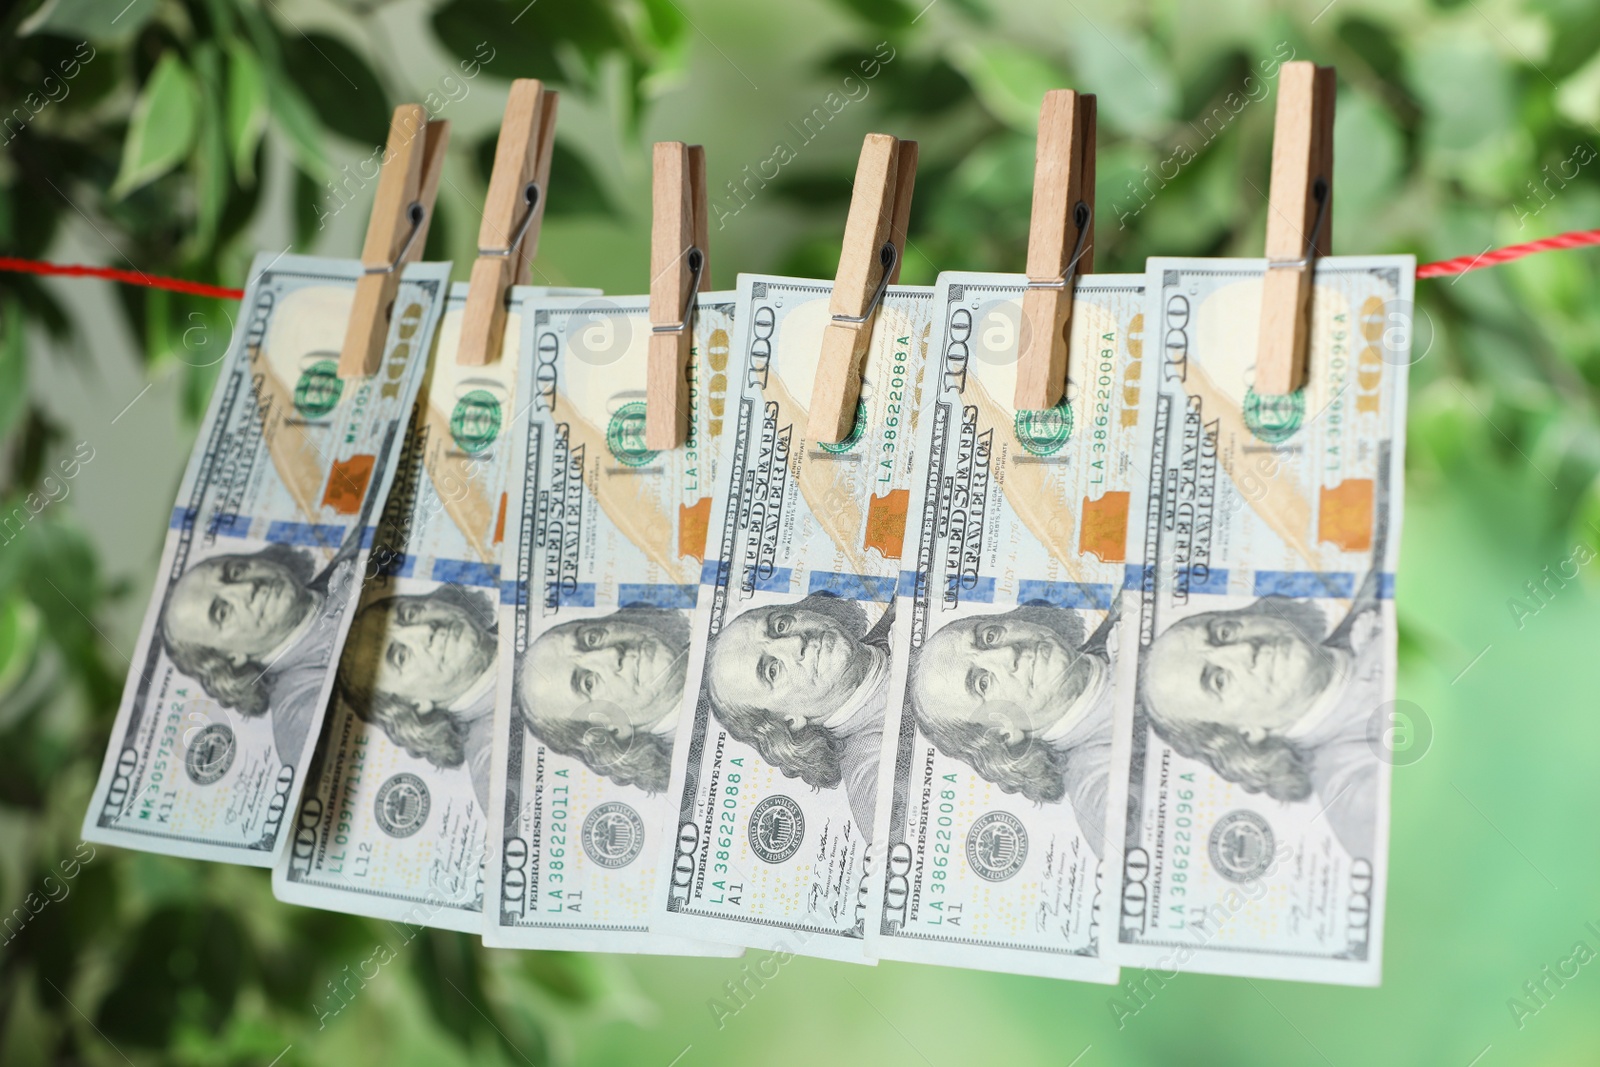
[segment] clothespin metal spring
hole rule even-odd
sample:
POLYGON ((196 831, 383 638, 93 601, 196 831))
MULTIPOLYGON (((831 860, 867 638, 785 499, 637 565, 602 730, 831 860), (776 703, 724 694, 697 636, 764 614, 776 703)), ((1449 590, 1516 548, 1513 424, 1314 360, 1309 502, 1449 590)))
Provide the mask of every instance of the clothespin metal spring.
POLYGON ((690 246, 686 252, 687 265, 691 273, 691 279, 680 319, 676 324, 652 325, 652 333, 680 333, 690 327, 700 288, 705 259, 703 252, 698 246, 690 246))
POLYGON ((537 215, 540 198, 542 194, 538 181, 529 181, 524 188, 523 198, 527 206, 522 219, 506 246, 502 248, 492 248, 478 247, 477 252, 480 257, 509 258, 518 251, 524 238, 537 215))
POLYGON ((1324 178, 1318 177, 1313 184, 1312 195, 1317 202, 1317 213, 1312 227, 1306 237, 1303 256, 1295 259, 1268 259, 1268 268, 1302 268, 1310 266, 1327 214, 1330 201, 1328 183, 1324 178))
POLYGON ((865 311, 859 316, 834 314, 830 317, 834 323, 856 325, 863 324, 872 319, 882 302, 894 273, 899 254, 894 242, 890 240, 885 242, 879 253, 879 258, 882 274, 867 304, 865 311))
POLYGON ((1053 280, 1037 280, 1029 279, 1026 283, 1027 289, 1056 290, 1069 290, 1075 282, 1078 263, 1089 250, 1088 245, 1089 225, 1091 210, 1086 201, 1079 200, 1074 207, 1073 220, 1078 232, 1073 252, 1060 278, 1053 280))
POLYGON ((422 229, 422 225, 427 216, 427 211, 420 201, 414 201, 407 207, 407 216, 411 223, 411 229, 405 241, 392 261, 385 265, 363 267, 366 275, 384 275, 393 273, 406 263, 408 254, 422 229))

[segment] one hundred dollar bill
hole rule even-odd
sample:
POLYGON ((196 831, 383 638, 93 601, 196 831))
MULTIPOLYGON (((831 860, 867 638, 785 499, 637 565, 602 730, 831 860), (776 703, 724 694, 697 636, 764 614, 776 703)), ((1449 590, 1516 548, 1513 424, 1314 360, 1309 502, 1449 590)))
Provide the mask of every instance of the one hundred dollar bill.
POLYGON ((359 605, 335 675, 333 694, 288 846, 274 869, 274 893, 289 902, 471 932, 481 930, 497 651, 501 548, 508 522, 507 471, 518 411, 514 406, 523 303, 543 291, 526 287, 513 289, 501 356, 485 366, 462 366, 456 360, 468 286, 453 285, 371 553, 359 605))
POLYGON ((1115 908, 1115 887, 1103 881, 1118 641, 1132 490, 1147 474, 1140 462, 1140 390, 1146 374, 1143 275, 1082 277, 1077 283, 1069 334, 1069 379, 1064 400, 1048 412, 1013 408, 1025 277, 944 273, 936 289, 937 325, 917 443, 918 461, 894 633, 888 745, 878 792, 885 862, 874 884, 869 950, 882 957, 1111 983, 1118 967, 1103 960, 1102 916, 1115 908))
POLYGON ((1306 385, 1292 395, 1263 397, 1252 388, 1263 271, 1262 261, 1151 259, 1147 277, 1147 322, 1160 338, 1158 387, 1146 390, 1152 467, 1132 506, 1144 530, 1123 622, 1125 652, 1117 680, 1119 770, 1112 808, 1126 814, 1118 873, 1121 900, 1112 959, 1142 967, 1359 984, 1378 983, 1387 867, 1389 761, 1396 644, 1393 579, 1398 547, 1414 260, 1409 257, 1341 257, 1316 261, 1306 385))
POLYGON ((912 475, 914 420, 931 326, 931 289, 890 289, 874 325, 853 432, 842 442, 808 449, 805 439, 810 397, 829 309, 828 284, 748 275, 740 277, 737 375, 730 386, 727 435, 707 544, 706 586, 700 596, 669 794, 675 841, 659 860, 651 928, 763 948, 864 963, 869 864, 889 673, 889 638, 912 475))
POLYGON ((491 860, 490 899, 482 927, 487 945, 509 947, 736 956, 724 946, 650 932, 646 907, 657 857, 670 843, 666 787, 688 660, 689 635, 706 551, 706 532, 731 387, 732 293, 701 293, 694 317, 689 386, 692 406, 687 442, 674 450, 645 448, 649 319, 647 298, 547 299, 531 303, 524 331, 517 437, 511 477, 514 523, 507 531, 491 809, 499 855, 491 860))
POLYGON ((271 867, 281 849, 334 681, 334 670, 351 619, 376 520, 386 496, 448 285, 449 264, 414 264, 404 269, 379 370, 368 379, 340 380, 337 369, 360 263, 284 255, 257 258, 231 343, 173 509, 156 585, 139 637, 108 750, 83 829, 88 840, 188 857, 271 867))

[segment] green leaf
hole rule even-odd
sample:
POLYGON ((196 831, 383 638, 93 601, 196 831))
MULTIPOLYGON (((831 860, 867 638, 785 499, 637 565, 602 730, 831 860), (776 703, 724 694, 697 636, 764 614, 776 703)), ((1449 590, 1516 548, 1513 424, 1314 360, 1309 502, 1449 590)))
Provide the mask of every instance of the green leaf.
POLYGON ((154 912, 132 936, 133 947, 99 1007, 97 1025, 110 1040, 151 1047, 164 1046, 180 1016, 196 1016, 213 1031, 226 1019, 243 980, 248 951, 237 918, 217 907, 188 908, 170 907, 154 912), (206 997, 183 1003, 184 986, 190 982, 208 992, 206 997), (181 981, 151 982, 148 976, 167 973, 181 981))
POLYGON ((864 48, 840 50, 820 64, 820 69, 843 78, 853 79, 843 87, 861 84, 876 98, 874 106, 888 112, 919 116, 930 116, 969 103, 972 96, 966 80, 943 56, 921 59, 882 43, 872 52, 864 48))
POLYGON ((9 693, 27 672, 37 647, 40 625, 38 611, 25 600, 18 597, 6 597, 0 604, 0 698, 9 693))
POLYGON ((100 652, 104 641, 92 620, 101 608, 102 590, 93 548, 79 530, 47 511, 29 523, 25 533, 26 568, 21 575, 22 586, 30 602, 39 610, 41 625, 51 641, 65 651, 83 680, 94 686, 105 681, 100 652))
POLYGON ((875 27, 881 29, 899 29, 910 25, 917 16, 914 8, 900 0, 835 0, 838 4, 875 27))
POLYGON ((1338 37, 1352 49, 1386 81, 1395 85, 1400 85, 1403 65, 1403 54, 1393 27, 1385 26, 1359 14, 1354 14, 1340 23, 1337 30, 1338 37))
POLYGON ((1575 507, 1569 534, 1576 542, 1588 545, 1592 550, 1600 551, 1600 478, 1589 484, 1581 494, 1575 507))
POLYGON ((643 30, 650 43, 660 49, 669 49, 686 37, 689 25, 683 11, 669 0, 642 0, 641 6, 647 16, 643 30))
POLYGON ((1068 36, 1076 78, 1070 83, 1062 80, 1055 88, 1069 84, 1115 87, 1114 91, 1098 93, 1098 120, 1112 129, 1144 137, 1154 137, 1177 116, 1179 94, 1170 62, 1156 55, 1148 37, 1133 37, 1111 22, 1086 22, 1068 36))
POLYGON ((18 29, 19 35, 50 34, 101 43, 117 43, 129 39, 156 14, 161 0, 136 0, 126 5, 105 0, 50 0, 26 19, 18 29))
POLYGON ((201 87, 197 143, 198 151, 192 156, 191 169, 194 178, 197 225, 190 245, 202 256, 214 245, 218 227, 230 187, 230 177, 222 93, 221 55, 215 45, 207 42, 195 49, 195 65, 201 87))
POLYGON ((1334 131, 1335 158, 1338 162, 1334 248, 1362 247, 1373 216, 1393 201, 1395 184, 1399 181, 1404 157, 1403 137, 1389 111, 1364 93, 1349 90, 1337 101, 1334 131))
POLYGON ((1408 70, 1411 89, 1422 104, 1427 149, 1443 172, 1456 163, 1467 162, 1485 142, 1511 129, 1518 121, 1509 69, 1489 41, 1467 35, 1439 36, 1427 39, 1412 55, 1408 70))
MULTIPOLYGON (((930 188, 924 202, 935 205, 931 228, 970 247, 991 246, 991 242, 1009 240, 1014 263, 1020 263, 1026 254, 1021 242, 1027 233, 1032 197, 1034 138, 1009 130, 976 146, 958 162, 942 195, 935 197, 930 188)), ((998 244, 992 244, 992 251, 998 251, 998 244)), ((927 189, 926 180, 918 183, 927 189)))
POLYGON ((322 206, 324 188, 317 179, 297 168, 294 175, 293 195, 294 247, 303 250, 310 250, 314 245, 319 231, 323 228, 322 217, 327 213, 322 206))
POLYGON ((119 199, 168 172, 185 158, 193 145, 198 124, 199 96, 193 76, 176 52, 167 52, 161 59, 151 74, 136 105, 124 144, 120 170, 110 192, 113 199, 119 199))
POLYGON ((242 184, 252 184, 255 180, 255 157, 269 119, 268 88, 260 61, 252 50, 240 40, 228 42, 227 140, 231 150, 234 170, 242 184))
POLYGON ((532 77, 560 82, 570 80, 571 72, 557 58, 571 49, 586 62, 592 74, 602 57, 627 47, 609 3, 506 3, 499 0, 452 0, 435 10, 430 23, 444 48, 458 59, 463 73, 473 77, 480 68, 500 77, 532 77))
POLYGON ((6 438, 26 406, 27 398, 26 379, 27 357, 24 332, 24 305, 18 298, 8 296, 0 307, 0 438, 6 438))
POLYGON ((430 222, 421 258, 426 261, 433 262, 451 260, 450 247, 451 234, 453 228, 451 223, 454 211, 447 199, 439 199, 435 204, 433 216, 430 222))
POLYGON ((584 157, 558 139, 552 149, 550 184, 552 197, 546 207, 546 216, 596 215, 617 218, 622 214, 608 195, 600 178, 584 157))
POLYGON ((387 140, 391 108, 383 88, 376 75, 361 56, 341 40, 325 34, 292 32, 283 37, 284 64, 287 75, 310 103, 324 127, 364 145, 382 145, 387 140))
POLYGON ((287 139, 299 168, 318 182, 328 181, 331 170, 322 141, 321 129, 314 111, 295 87, 281 73, 275 72, 269 75, 268 81, 271 116, 280 133, 287 139))
POLYGON ((952 64, 964 74, 982 104, 996 117, 1020 132, 1035 133, 1044 95, 1047 91, 1068 85, 1068 79, 1058 68, 1034 53, 1003 42, 969 40, 954 47, 950 57, 952 64))
POLYGON ((559 36, 540 33, 535 25, 546 13, 540 8, 556 6, 533 4, 523 18, 515 19, 516 12, 496 0, 451 0, 433 13, 432 28, 445 49, 475 73, 478 67, 504 77, 526 77, 559 81, 563 72, 554 49, 559 36))

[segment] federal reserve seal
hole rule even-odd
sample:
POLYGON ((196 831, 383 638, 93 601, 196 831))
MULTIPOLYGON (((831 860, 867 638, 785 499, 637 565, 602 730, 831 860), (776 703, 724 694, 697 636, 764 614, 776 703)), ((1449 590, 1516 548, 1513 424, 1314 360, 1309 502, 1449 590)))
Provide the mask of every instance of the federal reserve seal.
POLYGON ((379 826, 387 835, 397 838, 407 837, 418 831, 426 821, 430 810, 430 795, 425 783, 419 776, 411 773, 400 773, 391 777, 380 786, 374 804, 374 815, 379 826))
POLYGON ((1006 811, 993 811, 982 816, 971 826, 966 839, 965 852, 970 867, 983 879, 993 882, 1003 881, 1015 875, 1021 868, 1026 860, 1028 848, 1026 831, 1021 821, 1006 811))
POLYGON ((1035 456, 1050 456, 1061 450, 1069 440, 1074 424, 1074 417, 1070 402, 1064 399, 1053 408, 1042 410, 1018 410, 1014 419, 1014 429, 1018 441, 1026 451, 1035 456))
POLYGON ((585 853, 591 861, 603 868, 614 869, 625 867, 640 855, 644 840, 644 826, 641 818, 634 808, 622 802, 606 802, 595 807, 585 817, 581 830, 581 843, 585 853))
POLYGON ((303 419, 318 419, 327 415, 336 407, 342 392, 342 381, 339 377, 337 361, 323 358, 312 363, 303 370, 294 388, 293 405, 303 419))
POLYGON ((783 863, 795 855, 802 844, 805 826, 802 811, 797 802, 785 795, 775 794, 764 799, 757 804, 750 816, 748 833, 751 846, 759 858, 770 864, 783 863))
POLYGON ((659 453, 645 447, 646 405, 641 401, 630 401, 620 406, 610 419, 606 431, 606 441, 608 449, 617 461, 628 467, 640 467, 653 462, 659 453))
POLYGON ((1224 814, 1213 827, 1209 837, 1208 851, 1212 866, 1226 879, 1236 882, 1248 882, 1264 874, 1271 862, 1275 845, 1275 838, 1267 821, 1255 811, 1240 809, 1224 814))
POLYGON ((1294 435, 1303 423, 1306 402, 1303 388, 1291 394, 1262 397, 1251 387, 1247 387, 1243 405, 1243 415, 1246 426, 1257 439, 1269 444, 1281 443, 1294 435))
POLYGON ((865 402, 858 399, 854 422, 848 435, 842 440, 836 443, 818 442, 819 446, 823 451, 836 454, 848 452, 862 439, 867 422, 867 411, 865 402))
POLYGON ((450 432, 458 448, 470 455, 481 453, 494 443, 502 426, 501 402, 491 393, 479 388, 468 392, 457 401, 450 418, 450 432))
POLYGON ((188 776, 196 785, 207 786, 220 780, 230 769, 237 750, 237 740, 230 726, 219 723, 213 723, 200 730, 189 746, 185 754, 185 769, 188 776))

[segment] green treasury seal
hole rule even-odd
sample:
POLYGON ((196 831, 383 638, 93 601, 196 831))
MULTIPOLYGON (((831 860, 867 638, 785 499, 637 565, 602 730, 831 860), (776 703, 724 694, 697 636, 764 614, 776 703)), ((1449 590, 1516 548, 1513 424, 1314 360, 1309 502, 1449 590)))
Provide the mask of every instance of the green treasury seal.
POLYGON ((1074 418, 1070 401, 1064 399, 1053 408, 1042 410, 1025 409, 1017 411, 1014 420, 1014 429, 1019 443, 1030 453, 1036 456, 1047 456, 1055 454, 1067 443, 1074 425, 1074 418))
POLYGON ((502 425, 501 404, 495 396, 486 390, 476 389, 467 393, 458 400, 450 417, 450 432, 457 446, 464 452, 475 455, 490 447, 497 437, 502 425))
POLYGON ((861 440, 867 421, 867 409, 864 401, 858 400, 854 422, 848 435, 842 440, 835 443, 817 442, 822 450, 831 453, 842 453, 847 452, 861 440))
POLYGON ((1247 427, 1256 438, 1266 443, 1275 444, 1285 441, 1298 431, 1303 422, 1306 402, 1303 389, 1281 396, 1259 396, 1252 386, 1247 388, 1243 404, 1243 415, 1247 427))
POLYGON ((342 382, 338 375, 337 362, 329 358, 315 361, 303 370, 294 389, 293 405, 303 419, 318 419, 324 417, 336 407, 342 391, 342 382))
POLYGON ((644 466, 655 460, 659 452, 645 447, 646 407, 644 401, 631 401, 622 405, 610 418, 606 433, 607 446, 614 458, 625 466, 634 467, 644 466))

